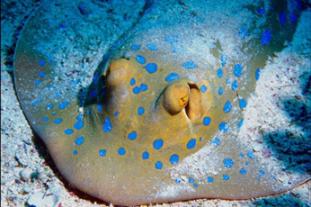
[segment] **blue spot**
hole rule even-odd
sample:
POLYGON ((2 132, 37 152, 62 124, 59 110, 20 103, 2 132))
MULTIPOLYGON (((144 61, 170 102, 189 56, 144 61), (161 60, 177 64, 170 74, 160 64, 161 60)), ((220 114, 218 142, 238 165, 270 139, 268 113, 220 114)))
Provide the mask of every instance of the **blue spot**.
POLYGON ((259 176, 261 177, 265 175, 265 171, 262 169, 261 168, 258 172, 259 176))
POLYGON ((125 148, 121 147, 118 149, 118 153, 120 156, 124 156, 126 153, 126 152, 125 148))
POLYGON ((226 181, 228 181, 230 178, 230 176, 226 174, 223 175, 223 180, 226 181))
POLYGON ((142 55, 137 55, 136 57, 136 61, 141 64, 145 64, 146 60, 145 59, 142 55))
POLYGON ((171 155, 169 160, 172 165, 174 165, 178 163, 179 161, 179 156, 177 154, 173 154, 171 155))
POLYGON ((133 78, 131 78, 130 83, 131 87, 132 86, 136 83, 136 80, 133 78))
POLYGON ((148 43, 150 44, 147 44, 147 48, 151 51, 156 51, 157 49, 157 48, 156 44, 152 43, 148 43))
POLYGON ((46 63, 45 60, 42 59, 38 61, 40 62, 38 63, 40 67, 41 65, 41 67, 45 66, 46 63))
POLYGON ((235 79, 232 83, 231 87, 232 91, 237 91, 239 84, 238 86, 238 81, 236 80, 235 79))
POLYGON ((50 104, 47 104, 46 109, 49 110, 53 109, 54 107, 52 103, 48 103, 50 104))
POLYGON ((186 146, 188 148, 186 149, 191 149, 195 148, 196 144, 196 139, 193 138, 189 140, 186 146))
POLYGON ((132 91, 133 91, 134 94, 139 94, 141 89, 139 88, 141 87, 135 86, 132 91))
POLYGON ((240 172, 241 175, 246 175, 247 174, 247 170, 243 168, 241 168, 239 172, 240 172))
POLYGON ((223 87, 219 87, 218 90, 218 95, 223 95, 224 91, 223 87))
POLYGON ((61 118, 55 118, 57 119, 54 119, 53 123, 54 121, 54 124, 59 124, 64 120, 61 118))
POLYGON ((195 179, 191 177, 188 178, 188 183, 193 184, 195 183, 195 179))
POLYGON ((34 82, 35 86, 39 86, 42 81, 40 80, 35 80, 34 82))
POLYGON ((75 139, 75 144, 79 146, 83 144, 84 142, 84 137, 82 136, 80 136, 75 139))
POLYGON ((158 67, 156 63, 148 63, 145 67, 145 68, 147 71, 147 72, 151 74, 156 72, 158 67))
POLYGON ((157 161, 155 164, 155 168, 159 170, 163 168, 163 163, 161 161, 157 161))
POLYGON ((99 156, 102 157, 106 156, 107 151, 104 149, 100 149, 98 152, 99 156))
POLYGON ((235 64, 233 70, 233 72, 236 77, 240 77, 242 75, 242 71, 243 69, 241 64, 235 64))
POLYGON ((137 113, 140 117, 141 116, 144 114, 145 110, 141 105, 139 108, 138 106, 137 113))
POLYGON ((131 50, 134 51, 138 51, 139 50, 141 46, 138 44, 134 44, 131 46, 131 50))
POLYGON ((67 106, 68 108, 69 102, 68 101, 64 101, 60 103, 59 104, 58 108, 61 110, 64 110, 67 106))
POLYGON ((210 125, 211 121, 211 118, 206 116, 206 117, 203 118, 203 125, 207 126, 210 125))
POLYGON ((207 90, 207 89, 206 85, 202 85, 200 88, 201 92, 205 93, 207 90))
POLYGON ((73 155, 77 155, 78 153, 78 151, 76 149, 72 151, 73 155))
POLYGON ((164 143, 162 139, 157 139, 155 140, 154 140, 153 144, 153 148, 157 150, 160 150, 162 147, 164 143))
POLYGON ((207 182, 209 183, 213 183, 214 182, 214 178, 210 176, 207 177, 207 182))
POLYGON ((223 76, 223 72, 221 68, 219 68, 216 73, 218 78, 222 78, 223 76))
POLYGON ((176 80, 180 79, 180 77, 178 73, 173 72, 169 74, 168 74, 165 79, 166 82, 170 83, 176 80))
POLYGON ((244 119, 240 119, 240 120, 237 125, 238 128, 241 128, 244 122, 244 119))
POLYGON ((69 129, 65 129, 64 132, 66 135, 72 135, 73 134, 73 130, 68 128, 69 129))
POLYGON ((186 69, 194 69, 198 66, 191 60, 189 61, 187 61, 182 64, 182 67, 186 69))
POLYGON ((255 158, 254 157, 253 151, 249 150, 247 153, 247 156, 251 159, 255 158))
POLYGON ((229 129, 229 127, 227 123, 225 122, 221 122, 219 125, 219 131, 223 132, 227 132, 229 129))
POLYGON ((247 103, 245 99, 241 98, 240 100, 239 98, 239 106, 242 110, 243 109, 246 107, 247 103))
POLYGON ((258 8, 257 11, 258 14, 263 15, 265 14, 265 10, 262 6, 261 8, 258 8))
POLYGON ((105 133, 107 133, 111 131, 112 129, 112 125, 109 117, 106 117, 103 124, 102 128, 105 133))
POLYGON ((140 90, 143 91, 147 91, 148 89, 148 85, 143 83, 140 85, 140 90))
POLYGON ((241 151, 239 155, 242 159, 244 156, 244 155, 241 151))
POLYGON ((44 78, 45 76, 45 72, 44 71, 40 71, 38 74, 40 78, 44 78))
POLYGON ((225 65, 227 61, 227 57, 225 55, 221 55, 220 59, 221 61, 222 66, 224 66, 225 65))
POLYGON ((233 160, 229 158, 225 158, 223 161, 224 166, 227 168, 232 168, 233 164, 234 166, 234 161, 233 160))
POLYGON ((267 30, 264 30, 263 34, 262 32, 261 43, 262 45, 266 45, 269 44, 272 38, 271 31, 269 29, 265 29, 267 30))
POLYGON ((176 178, 175 181, 177 184, 181 183, 181 179, 180 178, 176 178))
POLYGON ((48 122, 49 118, 47 116, 43 116, 45 117, 42 117, 42 121, 44 122, 48 122))
POLYGON ((286 24, 286 18, 287 20, 286 13, 283 11, 279 13, 279 16, 278 14, 280 24, 283 26, 286 24))
POLYGON ((142 154, 142 159, 145 160, 149 159, 149 153, 146 151, 145 150, 142 154))
POLYGON ((103 105, 99 104, 97 104, 97 111, 100 113, 104 112, 103 111, 103 105))
POLYGON ((84 126, 84 122, 81 120, 77 120, 75 124, 74 123, 74 128, 78 130, 82 129, 84 126))
POLYGON ((260 77, 260 70, 258 67, 255 72, 255 77, 256 81, 258 81, 260 77))
POLYGON ((128 139, 131 140, 135 140, 137 137, 137 132, 135 131, 133 131, 128 134, 128 139))
POLYGON ((232 107, 232 105, 230 101, 226 101, 226 103, 224 105, 223 110, 225 113, 229 113, 231 111, 232 107))
POLYGON ((212 144, 218 146, 221 144, 221 140, 217 137, 214 137, 212 140, 212 144))
POLYGON ((119 113, 118 111, 115 111, 113 115, 116 117, 120 114, 119 113))

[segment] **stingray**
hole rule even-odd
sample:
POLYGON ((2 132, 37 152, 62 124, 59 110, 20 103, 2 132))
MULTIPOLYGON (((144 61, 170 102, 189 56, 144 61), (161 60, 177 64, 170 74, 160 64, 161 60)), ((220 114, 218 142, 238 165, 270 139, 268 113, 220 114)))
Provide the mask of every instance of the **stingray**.
MULTIPOLYGON (((74 52, 61 50, 52 44, 68 44, 68 39, 73 38, 65 33, 75 27, 73 19, 65 20, 73 13, 95 28, 91 31, 79 28, 80 33, 96 33, 96 21, 92 17, 92 12, 98 12, 91 3, 71 2, 72 10, 58 9, 54 20, 49 15, 58 4, 44 3, 25 25, 18 42, 14 62, 15 69, 14 74, 16 91, 23 110, 32 128, 44 142, 59 171, 68 182, 83 192, 105 201, 121 205, 131 205, 178 201, 199 198, 248 199, 280 193, 290 189, 310 179, 309 175, 303 174, 286 185, 275 179, 275 170, 259 164, 259 158, 254 156, 251 146, 245 146, 236 134, 243 125, 243 113, 248 106, 248 99, 254 91, 261 72, 270 58, 283 49, 285 43, 291 40, 302 9, 300 1, 278 1, 233 3, 229 1, 147 1, 131 25, 122 32, 118 31, 113 40, 102 40, 106 48, 100 60, 94 63, 94 67, 66 69, 63 62, 75 60, 74 52), (68 56, 60 62, 60 56, 65 51, 68 56), (206 156, 199 156, 203 149, 208 152, 206 156)), ((108 23, 107 29, 113 31, 108 23)), ((79 38, 78 33, 74 38, 79 38)))

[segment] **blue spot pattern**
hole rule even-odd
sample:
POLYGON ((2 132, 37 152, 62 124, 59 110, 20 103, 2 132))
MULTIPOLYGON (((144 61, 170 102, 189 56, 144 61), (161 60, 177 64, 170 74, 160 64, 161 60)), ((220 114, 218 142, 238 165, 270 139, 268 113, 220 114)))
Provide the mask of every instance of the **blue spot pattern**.
POLYGON ((142 106, 139 106, 137 110, 137 114, 140 116, 142 116, 144 114, 145 110, 142 106))
POLYGON ((225 158, 223 161, 224 166, 227 168, 232 168, 234 164, 234 161, 230 158, 225 158))
POLYGON ((64 101, 58 104, 60 105, 58 106, 60 110, 63 110, 68 107, 69 103, 69 101, 64 100, 66 101, 64 101))
POLYGON ((231 111, 232 107, 232 105, 230 101, 226 101, 226 103, 224 105, 223 110, 225 113, 229 113, 231 111))
POLYGON ((243 109, 247 106, 247 103, 245 99, 241 98, 240 100, 239 98, 239 106, 242 110, 243 109))
POLYGON ((112 126, 111 121, 109 117, 106 117, 103 124, 102 128, 105 133, 107 133, 111 131, 112 130, 112 126))
POLYGON ((210 176, 207 177, 207 182, 209 183, 213 183, 214 182, 214 178, 210 176))
POLYGON ((124 156, 126 153, 126 152, 125 148, 121 147, 118 149, 118 153, 120 156, 124 156))
POLYGON ((213 145, 218 146, 221 144, 221 140, 217 137, 214 137, 211 142, 213 145))
POLYGON ((107 151, 104 149, 100 149, 98 152, 99 156, 102 157, 106 156, 107 151))
POLYGON ((206 117, 203 118, 203 125, 207 126, 210 125, 211 121, 211 118, 206 116, 206 117))
POLYGON ((191 149, 195 148, 196 144, 196 139, 193 138, 189 140, 186 146, 188 148, 186 149, 191 149))
POLYGON ((208 90, 207 89, 206 85, 202 85, 200 88, 201 92, 204 93, 208 90))
POLYGON ((223 87, 219 87, 218 90, 218 95, 223 95, 224 94, 224 90, 223 87))
POLYGON ((243 68, 241 64, 235 64, 233 69, 233 73, 236 77, 240 77, 242 74, 242 72, 243 68))
POLYGON ((41 60, 43 59, 39 60, 39 64, 38 62, 39 66, 44 67, 46 63, 45 60, 41 60))
POLYGON ((225 122, 221 122, 219 125, 219 130, 222 132, 227 132, 229 129, 229 127, 227 123, 225 122))
POLYGON ((131 50, 134 51, 138 51, 139 50, 141 46, 138 44, 134 44, 131 46, 131 50))
POLYGON ((170 163, 173 165, 177 164, 179 161, 179 156, 176 154, 172 154, 169 159, 170 163))
POLYGON ((216 72, 218 78, 222 78, 223 76, 223 72, 221 68, 219 68, 216 72))
POLYGON ((128 139, 131 140, 135 140, 137 137, 137 132, 135 131, 133 131, 128 134, 128 139))
POLYGON ((145 160, 149 159, 149 155, 150 156, 148 152, 146 151, 145 150, 142 154, 142 159, 145 160))
POLYGON ((66 135, 72 135, 73 134, 73 130, 69 128, 67 129, 65 129, 64 132, 66 135))
POLYGON ((172 72, 166 76, 165 79, 166 82, 170 83, 176 80, 180 79, 180 77, 178 73, 172 72))
POLYGON ((157 161, 155 164, 155 168, 159 170, 163 168, 163 163, 161 161, 157 161))
POLYGON ((146 59, 141 55, 137 55, 136 57, 136 61, 141 64, 145 64, 146 63, 146 59))
POLYGON ((157 72, 158 67, 156 63, 149 63, 145 66, 145 70, 146 69, 148 73, 152 74, 156 72, 157 72))
POLYGON ((75 144, 79 146, 83 144, 84 142, 84 136, 80 136, 75 139, 75 144))
POLYGON ((234 80, 232 83, 231 87, 232 91, 237 91, 238 89, 238 87, 239 85, 237 80, 234 80))
POLYGON ((260 70, 258 67, 255 72, 255 77, 256 81, 258 81, 260 77, 260 70))
POLYGON ((228 181, 230 178, 230 176, 226 174, 223 175, 223 180, 226 181, 228 181))
POLYGON ((156 44, 152 43, 148 43, 150 44, 147 44, 147 48, 151 51, 157 51, 157 47, 156 44))
POLYGON ((272 38, 271 31, 269 29, 265 29, 267 30, 264 30, 263 34, 262 32, 261 43, 263 45, 268 45, 270 42, 272 38))
POLYGON ((246 175, 247 174, 247 170, 243 168, 241 168, 239 172, 241 175, 246 175))
POLYGON ((163 146, 164 142, 163 139, 157 139, 155 140, 154 140, 153 144, 153 148, 156 150, 160 150, 163 146))
POLYGON ((183 68, 188 69, 193 69, 197 68, 197 65, 191 60, 184 62, 182 65, 183 68))
POLYGON ((131 78, 130 83, 131 86, 135 85, 136 81, 135 78, 131 78))
POLYGON ((61 124, 63 120, 62 118, 57 118, 56 119, 55 118, 53 122, 55 123, 53 124, 61 124))

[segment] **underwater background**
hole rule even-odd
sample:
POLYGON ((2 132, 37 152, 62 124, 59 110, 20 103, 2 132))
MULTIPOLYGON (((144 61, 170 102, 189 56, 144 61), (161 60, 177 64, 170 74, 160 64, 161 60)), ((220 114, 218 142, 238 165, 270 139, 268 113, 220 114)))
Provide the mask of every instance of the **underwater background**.
MULTIPOLYGON (((105 206, 99 201, 70 187, 57 171, 42 142, 31 130, 25 118, 17 100, 12 79, 13 71, 13 56, 15 52, 15 47, 21 31, 26 21, 39 9, 42 4, 49 5, 50 1, 1 1, 1 129, 1 206, 105 206)), ((267 97, 263 96, 256 101, 247 118, 255 123, 252 127, 256 128, 255 132, 260 134, 260 139, 254 136, 251 143, 245 143, 254 146, 256 153, 261 153, 268 158, 273 157, 274 161, 289 170, 288 174, 295 173, 297 166, 302 173, 310 175, 310 130, 311 126, 310 91, 310 42, 311 14, 309 1, 288 1, 301 6, 302 13, 299 19, 290 18, 286 21, 298 21, 293 36, 269 61, 265 69, 270 70, 269 78, 256 89, 259 94, 269 94, 269 87, 276 91, 267 102, 267 97), (269 112, 261 106, 269 104, 268 110, 272 110, 275 117, 282 113, 287 119, 275 119, 279 122, 270 128, 269 112), (293 133, 290 129, 302 129, 306 135, 297 138, 297 133, 293 133), (295 138, 295 141, 283 142, 289 137, 295 138), (286 127, 289 122, 293 128, 286 127), (262 149, 262 145, 268 146, 262 149)), ((59 53, 58 60, 69 60, 59 63, 68 71, 64 71, 64 76, 88 76, 87 72, 80 74, 75 68, 87 69, 96 67, 96 64, 108 50, 107 42, 112 42, 125 30, 131 27, 139 17, 144 9, 145 1, 77 1, 75 9, 61 1, 53 3, 54 8, 61 9, 68 11, 70 23, 65 21, 59 25, 57 20, 57 13, 53 13, 48 21, 52 25, 57 23, 58 29, 68 32, 69 40, 65 42, 47 40, 41 49, 52 52, 60 48, 64 53, 59 53), (69 24, 86 24, 85 30, 80 30, 81 27, 71 27, 67 30, 69 24), (88 21, 95 23, 99 27, 91 27, 88 21), (109 25, 108 29, 99 25, 109 25), (66 54, 76 58, 70 59, 66 54), (99 34, 99 38, 92 38, 99 34)), ((310 181, 284 194, 273 197, 261 198, 244 201, 201 200, 172 204, 178 206, 182 205, 201 206, 310 206, 310 181)), ((240 28, 239 35, 242 40, 248 38, 248 27, 251 20, 245 19, 245 27, 240 28)), ((270 42, 271 34, 267 31, 261 40, 262 45, 270 42)), ((224 3, 222 6, 225 11, 227 7, 234 7, 242 2, 236 1, 229 4, 224 3)), ((176 1, 183 7, 192 7, 191 1, 176 1)), ((212 5, 202 4, 202 10, 213 10, 212 5)), ((264 11, 259 9, 249 8, 259 15, 264 11)), ((280 15, 280 24, 284 23, 284 17, 280 15)), ((262 1, 254 1, 254 4, 260 6, 262 1)), ((215 50, 217 54, 217 45, 214 45, 215 50)), ((48 12, 51 8, 45 8, 48 12)), ((285 178, 280 176, 281 181, 285 178)))

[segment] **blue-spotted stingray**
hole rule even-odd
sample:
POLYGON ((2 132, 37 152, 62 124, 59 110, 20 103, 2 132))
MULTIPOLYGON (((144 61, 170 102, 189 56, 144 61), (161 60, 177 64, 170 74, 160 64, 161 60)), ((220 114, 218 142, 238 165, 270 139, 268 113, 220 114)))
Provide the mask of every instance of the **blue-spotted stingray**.
MULTIPOLYGON (((113 41, 105 52, 97 67, 85 69, 75 69, 81 72, 78 76, 68 72, 58 64, 60 52, 57 48, 48 52, 44 45, 54 41, 66 43, 68 38, 65 34, 70 28, 70 22, 65 22, 69 27, 58 29, 58 19, 48 20, 49 5, 44 5, 26 24, 18 41, 15 57, 15 84, 18 97, 24 112, 31 126, 44 142, 59 171, 67 181, 78 189, 95 197, 114 204, 124 205, 169 202, 199 198, 248 199, 280 193, 294 187, 310 178, 305 175, 284 185, 272 176, 274 169, 262 166, 253 154, 252 146, 245 146, 239 142, 238 132, 243 123, 243 114, 248 105, 248 100, 255 88, 261 72, 270 57, 283 49, 285 43, 291 41, 301 12, 304 8, 304 1, 245 1, 238 3, 231 1, 146 1, 136 21, 113 41), (206 156, 196 156, 203 150, 207 151, 206 156), (78 83, 82 80, 87 81, 86 86, 78 83)), ((86 18, 90 18, 92 14, 85 1, 81 7, 81 2, 72 2, 73 10, 58 10, 58 18, 65 17, 67 13, 80 10, 86 18)), ((75 57, 69 55, 65 62, 75 57)))

